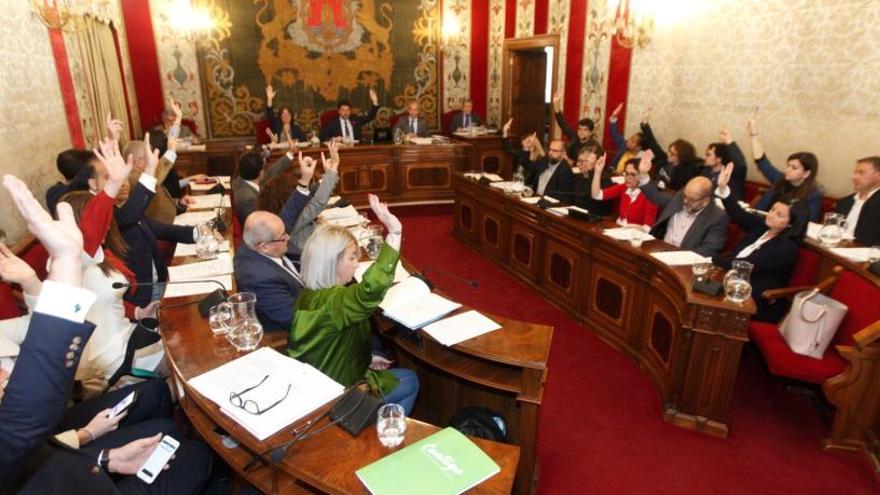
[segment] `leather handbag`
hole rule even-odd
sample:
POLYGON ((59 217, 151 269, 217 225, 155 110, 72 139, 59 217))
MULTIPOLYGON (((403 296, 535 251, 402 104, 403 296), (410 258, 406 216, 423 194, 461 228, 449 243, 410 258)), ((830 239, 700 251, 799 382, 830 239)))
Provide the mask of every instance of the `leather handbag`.
POLYGON ((791 308, 788 314, 779 326, 779 330, 792 352, 817 359, 822 359, 840 324, 848 310, 847 306, 821 293, 817 289, 802 291, 795 295, 791 308))
POLYGON ((376 415, 383 402, 377 398, 362 390, 354 386, 332 408, 329 413, 331 420, 336 423, 353 436, 357 436, 365 427, 376 422, 376 415))

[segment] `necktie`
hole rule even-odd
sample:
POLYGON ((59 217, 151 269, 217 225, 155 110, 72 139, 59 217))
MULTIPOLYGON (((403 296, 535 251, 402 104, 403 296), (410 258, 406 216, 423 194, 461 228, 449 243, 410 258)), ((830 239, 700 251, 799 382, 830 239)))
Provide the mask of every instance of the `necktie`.
POLYGON ((282 263, 289 273, 290 272, 299 285, 305 287, 302 279, 292 262, 286 257, 282 255, 282 263))
POLYGON ((463 127, 467 128, 468 127, 470 126, 470 118, 469 114, 465 114, 464 117, 464 122, 463 127))
POLYGON ((411 133, 415 133, 417 132, 416 127, 416 122, 414 119, 410 119, 410 131, 411 133))
POLYGON ((353 132, 350 121, 349 119, 344 119, 343 122, 343 138, 348 139, 353 139, 353 132))

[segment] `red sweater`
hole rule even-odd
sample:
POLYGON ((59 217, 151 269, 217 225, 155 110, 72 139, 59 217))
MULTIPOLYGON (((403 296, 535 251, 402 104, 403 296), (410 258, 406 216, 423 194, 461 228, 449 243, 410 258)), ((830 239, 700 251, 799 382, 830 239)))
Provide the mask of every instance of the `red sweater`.
POLYGON ((602 188, 603 200, 619 199, 619 217, 626 219, 627 224, 635 224, 652 226, 657 218, 658 210, 657 205, 648 200, 643 193, 639 193, 634 202, 626 192, 627 188, 626 184, 617 184, 603 189, 602 188))

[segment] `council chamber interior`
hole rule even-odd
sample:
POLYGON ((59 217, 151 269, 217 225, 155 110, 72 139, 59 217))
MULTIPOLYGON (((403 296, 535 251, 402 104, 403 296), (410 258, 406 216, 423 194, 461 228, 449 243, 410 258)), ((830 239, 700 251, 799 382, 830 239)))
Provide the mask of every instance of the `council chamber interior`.
POLYGON ((4 0, 0 26, 3 174, 0 226, 0 489, 4 493, 771 493, 876 493, 880 484, 880 190, 880 31, 880 2, 613 0, 4 0))

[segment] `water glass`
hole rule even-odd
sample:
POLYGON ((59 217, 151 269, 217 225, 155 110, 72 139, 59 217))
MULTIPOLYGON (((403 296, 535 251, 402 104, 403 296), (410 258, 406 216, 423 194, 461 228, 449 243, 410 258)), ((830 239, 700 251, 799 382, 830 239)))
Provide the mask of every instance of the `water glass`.
POLYGON ((628 235, 630 245, 635 248, 641 247, 644 241, 643 233, 640 229, 634 228, 629 228, 628 230, 629 237, 628 235))
POLYGON ((394 403, 388 403, 379 408, 377 415, 377 433, 380 443, 387 448, 394 448, 401 444, 404 440, 407 426, 406 421, 406 416, 402 406, 394 403))
POLYGON ((209 325, 213 334, 218 335, 226 334, 228 331, 228 325, 231 315, 222 304, 218 304, 209 309, 209 325))
POLYGON ((369 258, 373 260, 378 258, 383 242, 382 234, 384 229, 381 225, 368 225, 366 228, 368 234, 366 239, 365 248, 369 258))
POLYGON ((712 263, 697 263, 692 265, 693 283, 702 283, 706 282, 713 267, 712 263))
POLYGON ((253 350, 257 348, 263 335, 263 330, 262 326, 257 319, 246 319, 233 321, 226 334, 227 340, 240 352, 253 350))

